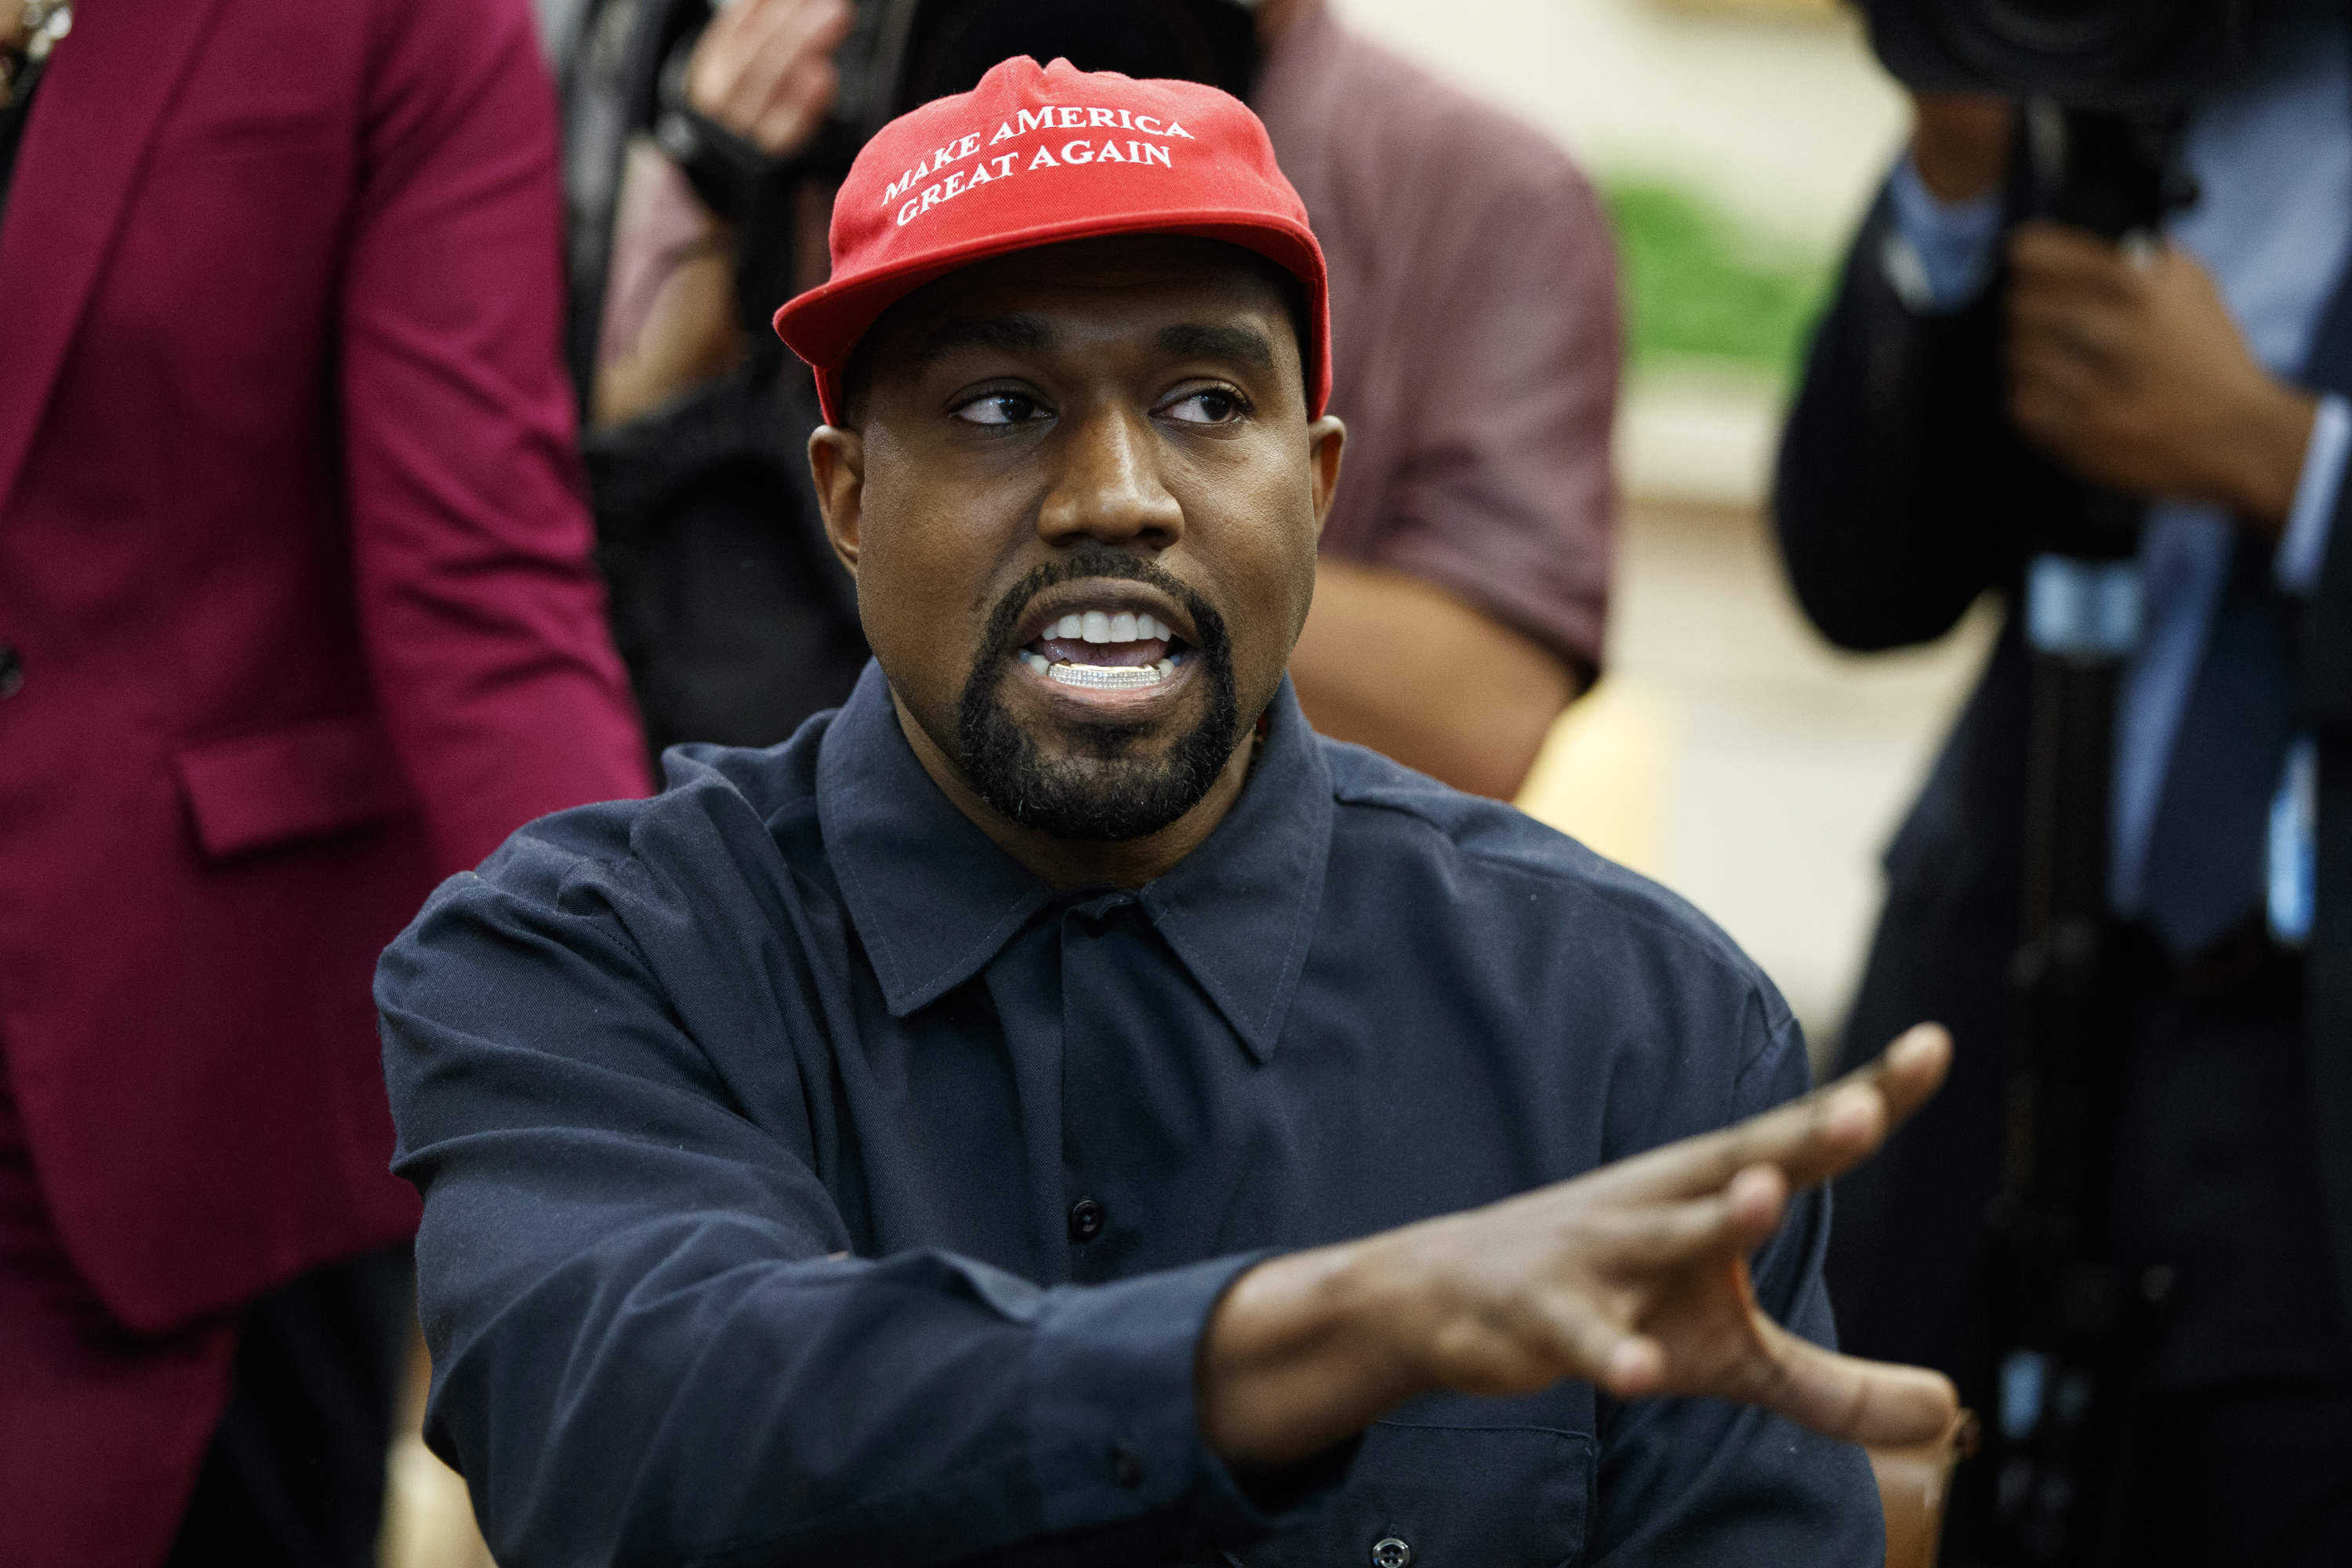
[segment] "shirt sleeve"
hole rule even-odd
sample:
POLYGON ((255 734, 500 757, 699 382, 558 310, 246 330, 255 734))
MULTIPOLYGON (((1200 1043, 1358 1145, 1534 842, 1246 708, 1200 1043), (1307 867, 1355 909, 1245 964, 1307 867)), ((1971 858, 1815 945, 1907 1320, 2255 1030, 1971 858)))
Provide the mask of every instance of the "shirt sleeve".
MULTIPOLYGON (((1103 1286, 1042 1289, 975 1259, 939 1250, 858 1258, 810 1145, 789 1148, 735 1109, 743 1102, 687 1037, 620 915, 632 869, 557 849, 554 838, 595 826, 625 836, 626 806, 568 814, 513 840, 484 870, 448 882, 383 958, 376 987, 400 1144, 394 1167, 425 1196, 418 1244, 419 1308, 435 1363, 428 1440, 467 1476, 488 1542, 501 1564, 656 1562, 922 1564, 1012 1552, 1024 1562, 1122 1563, 1158 1552, 1242 1542, 1273 1527, 1199 1436, 1193 1384, 1195 1348, 1222 1291, 1258 1256, 1225 1258, 1103 1286)), ((1307 1489, 1291 1507, 1311 1510, 1322 1489, 1307 1489)))
POLYGON ((1461 158, 1449 178, 1494 181, 1494 189, 1444 197, 1448 220, 1415 237, 1396 237, 1418 274, 1433 280, 1421 300, 1445 303, 1379 328, 1412 336, 1411 389, 1396 418, 1400 437, 1411 443, 1376 501, 1377 514, 1360 552, 1373 563, 1409 573, 1453 591, 1589 673, 1601 660, 1618 502, 1611 445, 1622 353, 1615 251, 1594 192, 1563 155, 1537 157, 1514 148, 1510 157, 1461 158), (1508 169, 1504 176, 1481 170, 1485 163, 1508 169))
MULTIPOLYGON (((1706 1399, 1664 1399, 1601 1405, 1601 1524, 1589 1558, 1595 1568, 1664 1563, 1745 1568, 1764 1564, 1878 1568, 1885 1559, 1884 1531, 1875 1485, 1864 1452, 1756 1407, 1706 1399)), ((1807 1340, 1834 1347, 1836 1334, 1822 1269, 1829 1231, 1830 1192, 1824 1186, 1796 1196, 1777 1235, 1750 1260, 1756 1297, 1768 1314, 1807 1340)), ((1749 1117, 1807 1090, 1811 1075, 1799 1026, 1782 1012, 1770 1023, 1760 1005, 1750 1010, 1751 1043, 1726 1122, 1749 1117)))
POLYGON ((362 179, 354 198, 340 299, 341 437, 362 632, 383 717, 425 816, 442 872, 473 866, 525 820, 586 802, 646 793, 650 779, 627 686, 608 632, 575 452, 571 399, 561 360, 561 225, 551 92, 523 0, 381 0, 373 7, 362 179))
POLYGON ((1896 165, 1888 188, 1895 220, 1886 232, 1881 260, 1888 281, 1906 306, 1920 314, 1941 314, 1965 307, 1981 292, 1995 268, 2005 206, 1999 192, 1964 203, 1947 203, 1929 192, 1908 154, 1896 165))
POLYGON ((2341 395, 2330 393, 2321 396, 2305 452, 2295 494, 2274 555, 2274 578, 2283 592, 2305 597, 2316 588, 2339 505, 2347 455, 2352 455, 2352 407, 2341 395))

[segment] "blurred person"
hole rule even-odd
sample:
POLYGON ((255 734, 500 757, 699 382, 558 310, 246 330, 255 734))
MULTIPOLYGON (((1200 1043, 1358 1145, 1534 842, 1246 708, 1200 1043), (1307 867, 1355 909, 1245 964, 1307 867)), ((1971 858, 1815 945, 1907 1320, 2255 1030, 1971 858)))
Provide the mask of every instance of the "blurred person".
POLYGON ((412 1321, 407 1258, 415 1200, 384 1168, 393 1142, 367 991, 373 960, 439 878, 474 863, 527 818, 646 787, 625 681, 604 627, 559 349, 561 281, 553 116, 523 0, 199 0, 170 6, 0 0, 8 75, 1 117, 0 358, 0 1562, 14 1565, 371 1563, 394 1395, 412 1321))
MULTIPOLYGON (((1610 447, 1621 355, 1612 241, 1590 184, 1549 139, 1346 31, 1321 0, 1263 0, 1253 8, 1261 58, 1249 97, 1323 237, 1334 277, 1335 406, 1351 422, 1354 479, 1324 532, 1318 595, 1292 663, 1303 705, 1318 726, 1478 794, 1515 795, 1559 712, 1592 679, 1601 654, 1616 505, 1610 447)), ((817 134, 841 85, 830 58, 854 20, 850 0, 732 0, 697 37, 683 22, 672 90, 694 113, 779 170, 764 184, 672 162, 651 134, 620 151, 607 98, 574 93, 575 275, 584 290, 575 331, 596 340, 576 361, 595 422, 613 426, 670 405, 642 447, 677 451, 682 424, 730 425, 713 408, 681 421, 677 400, 761 352, 742 267, 777 291, 822 280, 822 192, 781 174, 817 134), (610 229, 610 264, 593 260, 610 229)), ((856 674, 845 637, 827 634, 815 652, 738 636, 675 672, 656 646, 634 660, 651 710, 699 708, 692 688, 724 689, 730 660, 821 669, 838 699, 856 674)), ((618 84, 625 15, 647 37, 643 0, 611 0, 590 19, 574 79, 593 76, 599 50, 618 84)), ((649 632, 623 641, 687 647, 713 630, 688 622, 677 588, 647 592, 649 632)), ((769 525, 781 574, 800 584, 833 575, 809 564, 814 498, 803 498, 802 524, 769 525)), ((706 738, 774 741, 815 705, 814 690, 764 721, 755 714, 706 738)), ((809 588, 793 639, 847 616, 844 596, 809 588)), ((728 596, 723 573, 709 571, 692 593, 728 596)), ((643 482, 615 476, 633 514, 643 482)), ((662 49, 638 42, 639 79, 662 49)), ((658 576, 663 569, 624 542, 631 562, 658 576)))
MULTIPOLYGON (((2162 1264, 2177 1281, 2139 1445, 2140 1563, 2343 1563, 2352 1554, 2352 527, 2344 521, 2352 344, 2352 22, 2339 5, 2295 0, 2273 9, 2246 62, 2193 108, 2179 147, 2199 196, 2143 265, 2082 231, 2012 216, 2018 116, 2000 100, 1921 97, 1911 146, 1864 226, 1812 353, 1782 450, 1776 515, 1791 579, 1809 616, 1834 643, 1865 651, 1938 637, 1988 589, 2017 604, 2030 541, 2019 536, 2020 454, 2034 447, 2084 479, 2147 499, 2146 635, 2125 677, 2115 763, 2110 904, 2122 927, 2126 1018, 2108 1227, 2126 1279, 2162 1264)), ((2005 982, 2021 910, 2029 651, 2014 612, 1923 794, 1886 853, 1887 901, 1848 1029, 1849 1058, 1893 1018, 1944 1018, 1957 1039, 1953 1086, 1890 1158, 1842 1184, 1830 1272, 1849 1347, 1946 1369, 1979 1409, 1996 1401, 1980 1240, 2001 1146, 2005 982)))
POLYGON ((1765 977, 1686 905, 1527 818, 1310 731, 1286 677, 1341 468, 1322 256, 1257 121, 1226 94, 1017 58, 882 130, 850 170, 832 225, 832 281, 782 307, 776 330, 814 364, 824 413, 808 457, 876 655, 849 701, 772 750, 674 750, 665 795, 551 817, 443 889, 384 957, 378 982, 404 1172, 425 1194, 418 1281, 436 1373, 428 1439, 467 1476, 493 1552, 510 1568, 580 1561, 1805 1563, 1880 1563, 1880 1505, 1857 1440, 1933 1437, 1956 1414, 1943 1379, 1836 1355, 1817 1270, 1829 1215, 1814 1183, 1864 1157, 1936 1085, 1946 1042, 1922 1029, 1855 1079, 1811 1098, 1801 1033, 1765 977))

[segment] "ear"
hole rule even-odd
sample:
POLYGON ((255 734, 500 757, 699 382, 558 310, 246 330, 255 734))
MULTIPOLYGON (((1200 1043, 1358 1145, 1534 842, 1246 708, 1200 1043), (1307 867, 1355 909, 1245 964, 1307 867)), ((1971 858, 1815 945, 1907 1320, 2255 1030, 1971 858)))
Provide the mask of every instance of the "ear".
POLYGON ((1327 415, 1309 426, 1310 447, 1310 482, 1318 538, 1334 500, 1339 478, 1346 437, 1345 426, 1338 417, 1327 415))
POLYGON ((863 465, 862 437, 856 432, 822 424, 809 436, 808 458, 828 538, 837 555, 854 577, 857 568, 862 517, 863 465))

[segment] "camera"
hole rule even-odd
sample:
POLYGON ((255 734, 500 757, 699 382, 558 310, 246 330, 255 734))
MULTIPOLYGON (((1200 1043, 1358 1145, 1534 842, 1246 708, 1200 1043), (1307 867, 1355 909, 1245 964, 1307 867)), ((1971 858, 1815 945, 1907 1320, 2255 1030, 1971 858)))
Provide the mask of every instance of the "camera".
POLYGON ((2051 100, 2066 108, 2138 113, 2182 109, 2241 56, 2267 0, 1862 0, 1874 48, 1888 70, 1907 86, 1926 91, 1970 91, 2051 100))

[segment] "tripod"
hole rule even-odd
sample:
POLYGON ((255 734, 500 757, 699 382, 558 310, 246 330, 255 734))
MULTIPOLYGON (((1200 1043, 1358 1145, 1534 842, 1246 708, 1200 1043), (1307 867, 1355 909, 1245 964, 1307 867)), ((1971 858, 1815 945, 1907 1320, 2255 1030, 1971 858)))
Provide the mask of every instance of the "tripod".
MULTIPOLYGON (((2042 547, 2029 563, 2024 616, 2032 659, 2021 938, 2012 963, 2000 1189, 1987 1217, 2000 1387, 1988 1461, 1994 1470, 1993 1563, 2003 1568, 2102 1568, 2125 1562, 2148 1371, 2163 1331, 2171 1272, 2157 1267, 2128 1279, 2109 1254, 2105 1216, 2116 1092, 2123 1052, 2108 879, 2115 733, 2121 678, 2140 635, 2139 502, 2085 484, 2038 457, 2029 476, 2027 535, 2042 547)), ((2136 117, 2035 103, 2026 118, 2030 209, 2105 236, 2129 251, 2148 247, 2165 214, 2195 199, 2170 173, 2179 116, 2136 117)))

